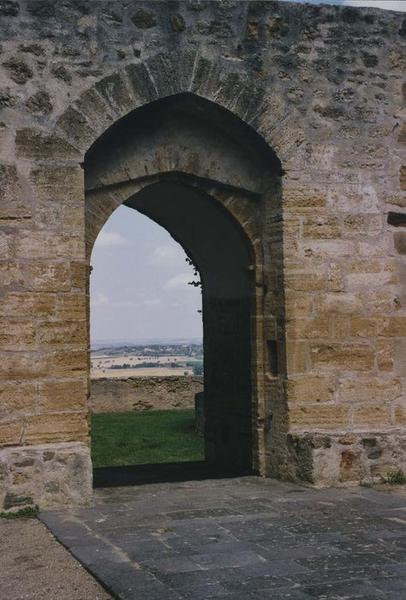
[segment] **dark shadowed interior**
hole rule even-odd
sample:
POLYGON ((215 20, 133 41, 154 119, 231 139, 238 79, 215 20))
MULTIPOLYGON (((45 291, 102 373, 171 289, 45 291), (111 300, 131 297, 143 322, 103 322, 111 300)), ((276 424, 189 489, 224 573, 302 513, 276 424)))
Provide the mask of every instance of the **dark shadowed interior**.
POLYGON ((148 186, 125 204, 130 207, 135 208, 166 228, 170 233, 184 248, 199 270, 202 282, 205 371, 204 385, 205 409, 205 448, 207 461, 223 468, 233 465, 236 470, 250 470, 252 461, 251 418, 251 335, 250 326, 253 274, 250 246, 244 234, 225 211, 207 195, 175 182, 164 182, 148 186))

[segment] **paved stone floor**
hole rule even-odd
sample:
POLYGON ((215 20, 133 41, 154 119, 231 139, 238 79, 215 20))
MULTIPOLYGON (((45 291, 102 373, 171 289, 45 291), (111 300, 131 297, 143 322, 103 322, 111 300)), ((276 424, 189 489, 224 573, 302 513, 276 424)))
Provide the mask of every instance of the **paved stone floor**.
POLYGON ((392 493, 366 488, 314 490, 287 483, 248 477, 239 479, 148 485, 135 487, 97 490, 93 507, 43 512, 40 518, 74 556, 118 598, 128 600, 205 600, 356 599, 406 599, 406 495, 401 491, 392 493))

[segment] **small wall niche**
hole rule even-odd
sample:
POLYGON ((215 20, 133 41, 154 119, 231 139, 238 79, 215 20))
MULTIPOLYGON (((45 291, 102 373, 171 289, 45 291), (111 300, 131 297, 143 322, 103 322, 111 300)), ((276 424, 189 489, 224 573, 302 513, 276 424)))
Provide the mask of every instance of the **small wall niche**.
POLYGON ((406 213, 392 212, 388 212, 387 219, 388 224, 397 227, 406 227, 406 213))
POLYGON ((278 376, 279 372, 278 349, 278 344, 276 340, 267 340, 268 362, 268 372, 271 376, 276 377, 278 376))

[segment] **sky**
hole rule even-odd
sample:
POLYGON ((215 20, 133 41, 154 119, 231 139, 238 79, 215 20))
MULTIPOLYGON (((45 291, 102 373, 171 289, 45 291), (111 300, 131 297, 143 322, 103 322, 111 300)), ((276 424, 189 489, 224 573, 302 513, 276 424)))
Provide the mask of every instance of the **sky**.
POLYGON ((122 206, 113 213, 99 234, 93 249, 91 263, 93 268, 90 278, 91 320, 91 336, 92 344, 107 342, 142 342, 150 340, 202 340, 202 316, 197 312, 201 307, 201 290, 187 283, 197 279, 193 277, 193 268, 187 264, 185 254, 181 246, 173 240, 166 230, 135 210, 122 206))
POLYGON ((397 11, 406 11, 406 0, 283 0, 286 1, 290 1, 303 3, 305 2, 311 4, 328 4, 365 7, 371 7, 397 11))
MULTIPOLYGON (((150 340, 198 340, 202 338, 202 318, 198 311, 201 307, 201 290, 188 284, 193 278, 193 270, 185 261, 186 256, 181 246, 174 241, 166 230, 133 209, 120 207, 112 215, 97 238, 92 254, 91 295, 91 338, 93 344, 101 342, 142 342, 150 340)), ((391 10, 406 11, 406 0, 316 0, 306 0, 313 4, 335 4, 381 8, 391 10)), ((304 0, 288 0, 300 3, 304 0)))

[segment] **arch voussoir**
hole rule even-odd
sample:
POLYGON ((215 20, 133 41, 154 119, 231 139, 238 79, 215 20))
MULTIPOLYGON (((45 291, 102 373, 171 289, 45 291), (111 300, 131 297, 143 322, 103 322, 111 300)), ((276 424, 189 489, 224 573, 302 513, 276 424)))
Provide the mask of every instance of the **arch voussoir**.
POLYGON ((145 63, 146 68, 156 89, 157 98, 160 98, 190 91, 191 82, 196 58, 196 51, 189 51, 177 54, 176 57, 160 53, 149 58, 145 63))
MULTIPOLYGON (((114 123, 140 107, 166 97, 189 93, 207 100, 229 111, 249 125, 262 136, 270 147, 277 146, 281 153, 280 158, 284 159, 286 149, 282 139, 280 145, 272 133, 285 117, 287 109, 280 95, 273 97, 265 93, 265 88, 250 78, 246 72, 241 70, 231 61, 224 59, 213 59, 200 54, 195 50, 186 50, 176 55, 176 60, 170 56, 158 53, 144 61, 130 63, 120 70, 101 79, 74 101, 72 105, 61 115, 56 124, 57 129, 83 153, 114 123)), ((288 153, 294 148, 294 144, 289 146, 288 153)))

